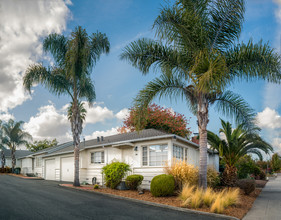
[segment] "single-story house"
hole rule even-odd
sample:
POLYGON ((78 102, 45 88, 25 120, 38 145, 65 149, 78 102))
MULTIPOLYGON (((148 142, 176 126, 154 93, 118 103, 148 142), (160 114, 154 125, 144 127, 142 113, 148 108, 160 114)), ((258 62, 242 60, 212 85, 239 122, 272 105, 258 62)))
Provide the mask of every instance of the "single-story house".
MULTIPOLYGON (((103 166, 113 161, 121 161, 130 164, 132 174, 140 174, 144 176, 143 187, 149 187, 151 179, 155 176, 164 173, 164 167, 171 164, 173 158, 184 160, 198 167, 199 163, 199 146, 198 144, 176 135, 167 133, 153 129, 147 129, 139 132, 133 132, 120 134, 104 137, 99 137, 96 139, 81 142, 80 147, 80 182, 92 183, 93 178, 98 184, 103 184, 104 180, 101 171, 103 166)), ((73 181, 74 177, 74 147, 71 141, 63 144, 46 149, 37 152, 21 158, 22 162, 22 173, 33 173, 48 180, 65 181, 73 181)), ((218 154, 212 151, 208 150, 208 164, 214 166, 218 171, 219 167, 219 158, 218 154)))
MULTIPOLYGON (((16 162, 16 166, 14 167, 21 167, 21 160, 18 158, 21 158, 31 154, 33 152, 26 150, 16 150, 15 153, 16 162)), ((4 152, 5 158, 5 162, 4 166, 7 167, 5 166, 9 167, 12 167, 12 161, 11 154, 11 150, 9 149, 4 148, 3 150, 4 152)), ((0 167, 2 167, 2 161, 0 158, 0 167)))

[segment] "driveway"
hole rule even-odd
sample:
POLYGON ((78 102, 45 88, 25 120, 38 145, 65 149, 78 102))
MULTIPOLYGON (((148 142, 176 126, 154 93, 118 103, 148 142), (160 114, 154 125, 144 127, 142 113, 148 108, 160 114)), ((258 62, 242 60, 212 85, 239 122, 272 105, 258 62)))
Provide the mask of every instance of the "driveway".
POLYGON ((6 175, 0 175, 0 219, 8 220, 9 219, 53 219, 93 219, 97 220, 100 219, 104 220, 111 219, 125 220, 134 219, 134 220, 141 219, 147 220, 148 219, 162 220, 166 219, 171 220, 181 219, 196 220, 209 220, 218 219, 214 217, 175 211, 132 202, 124 200, 116 199, 101 195, 59 187, 58 182, 41 180, 28 180, 6 175))

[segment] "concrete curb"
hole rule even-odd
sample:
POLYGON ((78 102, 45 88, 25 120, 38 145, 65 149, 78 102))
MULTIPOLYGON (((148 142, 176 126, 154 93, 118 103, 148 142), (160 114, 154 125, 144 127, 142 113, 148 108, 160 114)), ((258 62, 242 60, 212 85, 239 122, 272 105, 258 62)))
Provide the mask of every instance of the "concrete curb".
POLYGON ((106 196, 117 199, 131 201, 137 203, 139 203, 152 206, 163 208, 167 208, 175 211, 179 211, 189 213, 201 215, 211 216, 223 219, 236 220, 240 220, 238 218, 221 214, 211 213, 194 210, 189 209, 185 208, 171 206, 163 204, 151 202, 150 201, 140 200, 132 198, 119 196, 117 195, 99 192, 91 190, 87 190, 79 188, 73 187, 64 186, 61 184, 58 185, 61 187, 62 187, 76 190, 88 192, 106 196))
POLYGON ((25 177, 13 175, 9 175, 8 173, 9 176, 13 176, 14 177, 23 179, 28 180, 45 180, 43 178, 37 177, 25 177))

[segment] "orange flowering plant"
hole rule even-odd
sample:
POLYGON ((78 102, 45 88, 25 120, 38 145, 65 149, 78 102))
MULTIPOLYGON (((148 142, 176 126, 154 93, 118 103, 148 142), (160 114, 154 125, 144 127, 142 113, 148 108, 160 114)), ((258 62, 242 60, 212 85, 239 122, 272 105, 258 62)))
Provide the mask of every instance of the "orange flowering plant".
POLYGON ((191 134, 190 128, 187 127, 189 123, 185 116, 181 114, 175 112, 168 108, 164 108, 155 104, 152 104, 148 106, 146 114, 140 117, 145 117, 141 121, 141 125, 137 126, 136 118, 139 116, 137 112, 136 108, 131 108, 129 116, 123 121, 123 126, 119 130, 120 133, 123 133, 127 131, 133 131, 137 130, 136 127, 139 127, 138 131, 139 130, 152 128, 166 132, 178 135, 182 137, 188 138, 191 134))

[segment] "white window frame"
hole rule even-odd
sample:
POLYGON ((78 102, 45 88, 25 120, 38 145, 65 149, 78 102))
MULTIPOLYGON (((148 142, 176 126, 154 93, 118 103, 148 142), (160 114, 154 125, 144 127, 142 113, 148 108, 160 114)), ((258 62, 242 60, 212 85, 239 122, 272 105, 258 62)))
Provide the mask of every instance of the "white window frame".
POLYGON ((42 167, 43 160, 42 157, 35 157, 35 167, 42 167))
POLYGON ((188 149, 189 148, 185 147, 175 144, 173 144, 172 155, 174 159, 183 161, 187 162, 188 160, 188 149), (177 158, 174 154, 175 151, 174 148, 180 148, 182 152, 182 156, 179 158, 177 158))
MULTIPOLYGON (((169 148, 168 143, 162 143, 160 144, 154 144, 146 145, 142 146, 142 159, 141 163, 143 167, 163 167, 166 165, 163 163, 168 161, 169 148), (165 145, 167 149, 166 151, 167 153, 167 158, 164 160, 163 161, 161 156, 161 161, 162 165, 151 165, 150 154, 150 147, 155 146, 162 146, 165 145), (144 148, 146 148, 146 156, 147 160, 145 166, 144 163, 144 153, 143 155, 144 151, 144 148)), ((156 162, 158 161, 154 161, 152 162, 156 162)))
POLYGON ((104 151, 93 151, 95 152, 91 152, 90 155, 90 160, 91 164, 104 164, 105 162, 105 156, 104 151), (94 155, 98 153, 102 153, 101 154, 100 158, 101 156, 101 161, 99 162, 95 162, 94 159, 95 159, 94 155))

